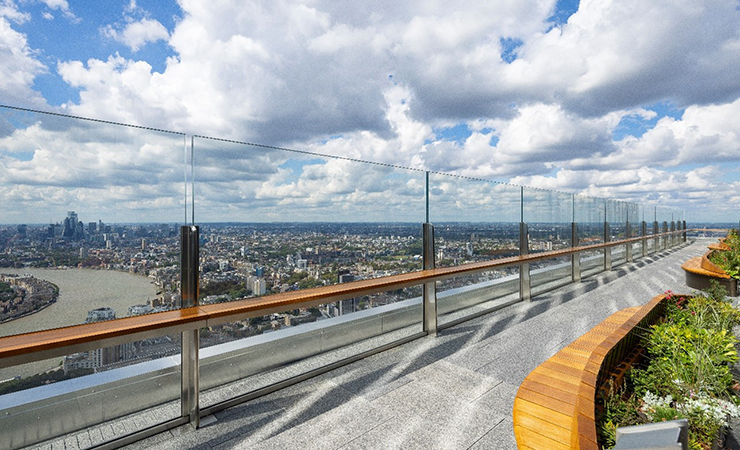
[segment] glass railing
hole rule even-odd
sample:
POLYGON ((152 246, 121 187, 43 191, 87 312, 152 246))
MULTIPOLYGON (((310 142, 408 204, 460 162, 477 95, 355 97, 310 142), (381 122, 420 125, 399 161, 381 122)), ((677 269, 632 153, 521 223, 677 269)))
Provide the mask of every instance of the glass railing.
MULTIPOLYGON (((429 173, 429 222, 434 223, 434 262, 436 267, 447 267, 476 262, 519 255, 521 211, 521 187, 506 184, 439 173, 429 173)), ((508 267, 470 275, 455 277, 437 283, 437 311, 441 325, 452 323, 476 310, 487 310, 510 300, 512 295, 518 297, 518 267, 508 267)))
MULTIPOLYGON (((422 270, 421 224, 425 219, 425 172, 341 158, 200 137, 193 137, 194 221, 201 225, 200 304, 219 303, 422 270)), ((201 363, 201 387, 204 391, 205 408, 223 399, 208 389, 229 384, 232 392, 248 393, 366 351, 369 345, 380 346, 421 332, 421 286, 417 286, 271 314, 209 327, 200 331, 201 363)))
POLYGON ((0 337, 183 308, 181 293, 186 249, 181 247, 182 225, 198 226, 196 263, 199 291, 191 300, 198 305, 260 301, 310 289, 342 288, 343 284, 410 274, 432 268, 463 268, 461 274, 356 296, 334 296, 331 300, 207 323, 197 331, 198 360, 182 358, 185 335, 169 332, 89 348, 76 353, 0 367, 0 429, 14 431, 0 438, 0 450, 28 445, 85 428, 123 430, 105 437, 104 442, 184 418, 182 382, 196 369, 200 388, 199 408, 211 411, 240 398, 298 379, 555 288, 677 244, 679 239, 649 236, 676 229, 684 214, 676 209, 634 204, 279 148, 82 119, 0 106, 0 205, 4 211, 0 233, 0 337), (544 258, 535 256, 644 235, 649 237, 634 243, 544 258), (536 258, 484 270, 465 270, 472 265, 526 255, 536 258), (78 409, 67 417, 53 417, 60 406, 78 409), (426 240, 422 232, 425 222, 433 232, 426 240), (145 409, 147 420, 131 419, 145 409))
MULTIPOLYGON (((185 134, 1 107, 0 112, 0 208, 3 212, 0 232, 0 337, 101 321, 179 307, 179 225, 185 221, 185 134)), ((34 440, 43 440, 65 432, 112 420, 167 402, 179 400, 179 360, 169 358, 181 352, 177 339, 164 337, 91 350, 0 369, 1 449, 29 444, 22 439, 33 429, 34 440)), ((129 423, 130 433, 149 426, 143 422, 139 428, 129 423)), ((179 409, 173 414, 159 414, 161 418, 179 416, 179 409)))

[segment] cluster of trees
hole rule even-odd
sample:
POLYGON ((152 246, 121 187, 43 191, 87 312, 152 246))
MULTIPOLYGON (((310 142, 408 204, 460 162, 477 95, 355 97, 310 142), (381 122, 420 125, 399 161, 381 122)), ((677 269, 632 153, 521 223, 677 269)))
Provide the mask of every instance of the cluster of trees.
POLYGON ((0 395, 15 392, 40 386, 81 376, 88 375, 93 373, 93 369, 82 369, 70 370, 65 374, 63 369, 59 369, 34 375, 24 378, 13 379, 0 384, 0 395))

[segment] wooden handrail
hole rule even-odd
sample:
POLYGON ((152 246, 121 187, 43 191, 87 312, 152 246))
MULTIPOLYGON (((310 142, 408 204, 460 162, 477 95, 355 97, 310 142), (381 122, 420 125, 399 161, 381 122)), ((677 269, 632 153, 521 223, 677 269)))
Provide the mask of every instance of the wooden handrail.
POLYGON ((690 230, 681 230, 609 242, 459 265, 425 270, 298 291, 287 292, 258 298, 252 298, 106 321, 27 333, 0 338, 0 368, 130 341, 224 323, 302 307, 306 307, 457 277, 507 267, 643 241, 647 239, 683 233, 690 230))

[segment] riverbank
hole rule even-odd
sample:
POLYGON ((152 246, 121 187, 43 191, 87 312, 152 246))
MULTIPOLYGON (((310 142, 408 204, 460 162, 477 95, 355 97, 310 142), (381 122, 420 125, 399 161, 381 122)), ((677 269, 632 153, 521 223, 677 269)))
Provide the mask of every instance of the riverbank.
POLYGON ((0 287, 4 288, 0 296, 0 324, 19 319, 36 313, 46 308, 57 301, 59 294, 59 287, 55 284, 45 280, 34 277, 28 274, 23 275, 0 273, 0 287))
MULTIPOLYGON (((0 324, 0 336, 7 336, 48 329, 59 328, 84 323, 90 310, 103 307, 113 308, 117 317, 126 317, 130 306, 142 304, 156 297, 158 287, 146 276, 114 271, 71 268, 65 270, 28 268, 15 269, 3 268, 2 272, 20 274, 28 273, 39 279, 45 280, 59 287, 59 295, 56 301, 45 308, 33 314, 0 324)), ((0 380, 10 379, 16 376, 25 377, 57 368, 61 364, 62 358, 51 359, 9 368, 0 369, 0 380)))

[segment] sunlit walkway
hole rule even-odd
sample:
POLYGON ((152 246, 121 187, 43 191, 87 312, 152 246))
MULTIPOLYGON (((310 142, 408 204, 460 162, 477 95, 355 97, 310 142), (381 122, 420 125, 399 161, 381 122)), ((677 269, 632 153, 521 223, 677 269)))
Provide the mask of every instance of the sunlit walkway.
POLYGON ((620 309, 641 304, 668 289, 678 292, 692 292, 684 283, 684 275, 679 266, 690 257, 703 254, 710 240, 700 240, 693 244, 665 252, 660 258, 648 257, 555 291, 441 332, 438 337, 420 339, 250 402, 220 412, 206 419, 198 431, 184 426, 125 447, 132 449, 178 449, 191 448, 214 449, 250 448, 269 449, 384 449, 393 448, 516 449, 512 428, 511 408, 518 385, 533 368, 612 313, 620 309))

